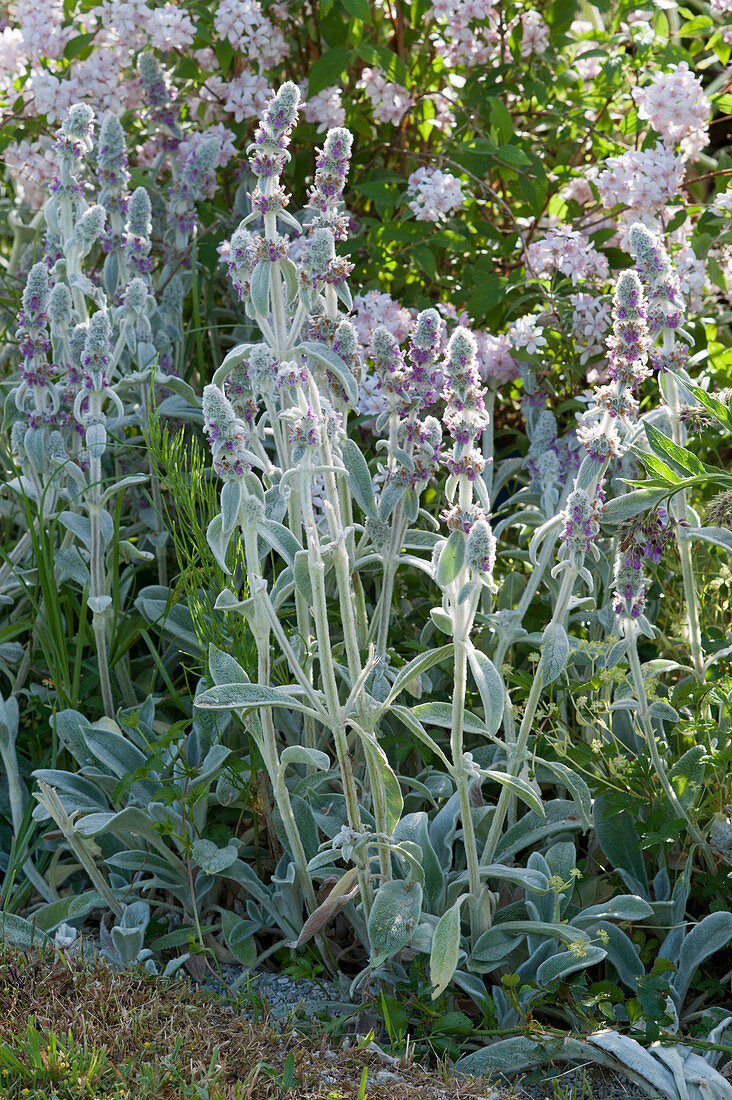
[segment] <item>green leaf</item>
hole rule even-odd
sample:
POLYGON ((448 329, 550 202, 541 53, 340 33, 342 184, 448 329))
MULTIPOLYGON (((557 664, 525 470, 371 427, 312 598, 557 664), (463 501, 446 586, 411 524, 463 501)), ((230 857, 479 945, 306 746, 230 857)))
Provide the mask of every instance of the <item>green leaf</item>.
POLYGON ((513 122, 510 113, 504 103, 496 97, 491 96, 487 98, 491 124, 494 127, 501 142, 510 143, 513 137, 514 131, 513 122))
POLYGON ((199 839, 194 842, 192 848, 192 855, 194 862, 208 875, 218 875, 229 868, 238 858, 238 846, 232 843, 221 849, 212 841, 205 839, 199 839))
POLYGON ((649 445, 654 454, 682 476, 689 474, 694 475, 704 475, 708 470, 691 451, 676 444, 664 434, 659 431, 651 424, 646 421, 644 425, 649 445))
POLYGON ((336 46, 329 49, 314 62, 308 71, 308 96, 312 97, 325 89, 338 83, 342 75, 349 66, 353 52, 344 46, 336 46))
POLYGON ((677 795, 682 806, 687 811, 693 807, 704 788, 704 780, 707 761, 706 748, 702 745, 694 745, 684 753, 669 771, 668 776, 670 782, 677 795))
POLYGON ((340 0, 342 6, 348 14, 368 24, 372 24, 372 14, 368 0, 340 0))
POLYGON ((641 488, 622 494, 607 501, 602 510, 602 524, 617 524, 653 508, 664 498, 665 494, 663 490, 641 488))
POLYGON ((309 568, 309 552, 306 550, 301 550, 295 556, 293 570, 296 588, 307 603, 309 607, 312 607, 314 598, 310 573, 309 568))
POLYGON ((546 628, 543 635, 541 658, 539 668, 542 686, 545 687, 556 680, 562 673, 566 665, 570 653, 569 641, 566 631, 560 623, 550 623, 546 628))
POLYGON ((369 64, 382 69, 389 80, 408 87, 409 79, 408 72, 403 62, 393 51, 382 45, 370 44, 365 44, 358 47, 357 55, 369 64))
POLYGON ((64 57, 69 60, 75 59, 92 43, 96 36, 96 32, 94 31, 75 36, 68 41, 64 49, 64 57))
POLYGON ((449 768, 450 764, 443 751, 434 739, 426 731, 417 717, 406 707, 394 704, 390 709, 390 713, 398 718, 416 738, 420 741, 433 753, 440 759, 444 766, 449 768))
POLYGON ((327 773, 330 768, 330 759, 325 752, 310 747, 298 745, 291 745, 284 749, 280 756, 280 766, 283 770, 290 764, 301 763, 327 773))
POLYGON ((550 761, 542 758, 538 763, 545 767, 556 776, 560 783, 567 788, 581 817, 583 829, 590 829, 591 820, 592 795, 589 787, 583 778, 568 766, 557 761, 550 761))
MULTIPOLYGON (((438 727, 451 728, 453 719, 452 714, 452 705, 444 702, 429 702, 427 703, 419 704, 412 708, 412 714, 421 722, 438 727)), ((468 710, 464 712, 464 729, 465 733, 475 733, 485 735, 486 727, 484 720, 468 710)))

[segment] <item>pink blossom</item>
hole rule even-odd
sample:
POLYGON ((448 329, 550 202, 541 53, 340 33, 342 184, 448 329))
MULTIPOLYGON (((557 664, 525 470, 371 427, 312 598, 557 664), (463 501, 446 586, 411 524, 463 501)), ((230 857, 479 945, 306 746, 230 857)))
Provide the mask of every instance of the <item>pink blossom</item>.
POLYGON ((486 331, 473 331, 477 347, 477 359, 478 367, 481 377, 484 381, 492 378, 502 382, 512 381, 519 376, 518 364, 511 354, 511 342, 507 333, 495 336, 486 331))
POLYGON ((543 240, 531 244, 528 250, 527 265, 534 274, 541 276, 555 270, 571 277, 573 284, 580 278, 598 278, 605 281, 610 275, 607 260, 583 234, 564 224, 549 230, 543 240))
POLYGON ((707 279, 706 265, 703 260, 698 259, 690 243, 685 242, 679 250, 673 257, 674 268, 679 281, 679 288, 690 312, 697 312, 701 307, 707 279))
POLYGON ((439 222, 462 205, 466 197, 462 190, 461 182, 458 177, 440 170, 421 167, 409 176, 407 192, 408 196, 408 205, 415 215, 417 220, 439 222))
POLYGON ((3 151, 3 158, 11 179, 16 198, 21 202, 27 203, 34 210, 41 209, 48 195, 48 188, 57 171, 57 157, 49 140, 41 141, 12 143, 3 151))
POLYGON ((382 70, 366 67, 363 71, 356 86, 363 89, 371 103, 373 116, 376 121, 398 125, 412 105, 412 99, 408 90, 401 85, 388 81, 382 70))
POLYGON ((12 16, 12 23, 19 28, 22 34, 28 56, 31 61, 38 61, 42 58, 60 58, 68 41, 75 33, 73 27, 64 25, 63 0, 44 0, 43 4, 35 0, 16 0, 12 16))
POLYGON ((217 109, 233 116, 237 123, 247 119, 258 118, 272 92, 266 77, 254 72, 244 72, 229 80, 216 75, 209 76, 201 90, 202 96, 217 109))
POLYGON ((216 186, 215 171, 226 165, 231 158, 236 154, 236 135, 220 123, 199 131, 190 132, 178 147, 178 154, 181 163, 185 163, 186 159, 211 137, 215 137, 219 144, 219 152, 210 172, 212 188, 216 186))
POLYGON ((522 30, 521 55, 523 60, 535 53, 540 54, 547 49, 549 42, 549 28, 539 11, 530 10, 523 13, 521 17, 522 30))
POLYGON ((311 97, 307 97, 307 81, 305 81, 303 91, 303 101, 300 106, 302 114, 307 122, 317 124, 319 132, 323 132, 332 127, 339 127, 345 125, 346 115, 342 103, 342 90, 336 86, 329 86, 311 97))
POLYGON ((657 74, 649 85, 641 89, 637 98, 638 114, 640 118, 649 120, 654 129, 671 145, 680 143, 682 152, 691 155, 702 150, 708 142, 708 122, 711 110, 711 104, 702 91, 701 80, 690 71, 687 62, 671 66, 670 71, 657 74))
POLYGON ((495 0, 435 0, 427 15, 427 19, 436 19, 439 29, 433 39, 437 52, 444 60, 448 68, 463 66, 472 68, 488 64, 494 56, 498 42, 499 8, 495 0))
POLYGON ((573 307, 571 322, 575 345, 582 364, 599 355, 604 354, 609 319, 608 303, 605 298, 586 293, 577 293, 569 296, 569 301, 573 307))
POLYGON ((353 303, 354 315, 352 319, 364 356, 370 358, 372 334, 379 325, 386 327, 399 343, 403 343, 408 337, 416 312, 401 305, 386 293, 374 289, 363 294, 354 294, 353 303))
POLYGON ((147 24, 145 28, 149 36, 152 47, 163 51, 174 50, 184 50, 193 42, 196 33, 194 24, 187 13, 175 3, 167 2, 163 6, 154 8, 147 13, 147 24))
POLYGON ((287 57, 288 47, 281 29, 274 25, 257 0, 221 0, 217 7, 214 19, 214 29, 218 37, 227 40, 247 57, 250 63, 256 63, 259 68, 267 68, 281 63, 287 57))
POLYGON ((519 351, 524 350, 529 354, 535 354, 548 343, 543 335, 544 329, 539 323, 539 317, 535 314, 528 314, 519 318, 509 326, 508 335, 510 346, 519 351))
POLYGON ((603 206, 609 209, 620 203, 629 207, 638 217, 660 210, 678 191, 684 179, 684 158, 659 141, 655 149, 639 150, 630 150, 620 156, 607 158, 606 169, 597 176, 596 183, 603 206))

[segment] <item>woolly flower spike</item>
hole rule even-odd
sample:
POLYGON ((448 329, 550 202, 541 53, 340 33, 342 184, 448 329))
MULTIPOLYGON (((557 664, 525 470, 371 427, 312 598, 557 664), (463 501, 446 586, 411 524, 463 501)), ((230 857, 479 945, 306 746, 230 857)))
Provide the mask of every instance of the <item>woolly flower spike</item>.
POLYGON ((442 395, 447 405, 443 418, 443 422, 455 441, 455 458, 459 459, 462 450, 472 445, 482 434, 488 424, 483 397, 484 391, 479 388, 479 377, 476 360, 476 344, 471 332, 459 326, 452 335, 448 344, 447 353, 442 369, 447 379, 447 387, 442 395))
POLYGON ((110 360, 112 333, 109 321, 105 313, 99 310, 90 319, 81 356, 81 363, 86 375, 84 384, 86 389, 100 390, 108 384, 105 372, 110 360))
POLYGON ((496 557, 496 540, 486 519, 478 519, 473 525, 467 537, 466 552, 466 563, 471 570, 485 575, 489 578, 492 578, 496 557))
POLYGON ((437 370, 436 361, 445 336, 445 323, 435 309, 427 309, 418 314, 415 327, 411 333, 408 353, 408 357, 412 365, 410 380, 410 397, 425 409, 436 401, 437 370))
POLYGON ((148 276, 153 266, 149 255, 151 248, 152 216, 150 198, 144 187, 138 187, 130 197, 127 210, 127 231, 125 245, 125 258, 131 272, 143 277, 148 276))
POLYGON ((202 401, 203 409, 204 431, 208 436, 212 454, 214 470, 221 479, 225 481, 238 479, 251 469, 248 459, 249 455, 246 449, 246 425, 237 418, 230 402, 216 386, 209 384, 204 389, 202 401))
MULTIPOLYGON (((51 349, 47 329, 47 310, 49 299, 48 270, 45 262, 39 262, 33 266, 29 272, 22 298, 22 308, 18 318, 19 322, 17 337, 20 351, 23 357, 21 373, 24 382, 30 385, 43 387, 51 380, 52 372, 47 360, 48 353, 51 349)), ((17 391, 16 402, 18 409, 23 407, 21 391, 17 391)))
POLYGON ((91 136, 93 127, 94 113, 91 107, 86 104, 76 104, 70 107, 68 114, 62 125, 58 134, 67 137, 74 138, 84 145, 86 151, 91 151, 91 136))
POLYGON ((608 373, 613 382, 626 384, 632 388, 640 386, 650 373, 647 362, 650 340, 645 313, 645 298, 640 280, 635 272, 625 271, 619 276, 615 291, 612 314, 613 320, 613 333, 606 341, 609 353, 608 373))
POLYGON ((103 205, 96 204, 85 211, 74 228, 74 240, 85 256, 101 236, 104 230, 107 213, 103 205))
MULTIPOLYGON (((167 221, 175 230, 178 237, 186 238, 194 230, 196 223, 195 206, 205 193, 215 172, 220 148, 220 140, 213 135, 204 139, 187 157, 179 179, 171 190, 170 204, 167 215, 167 221)), ((177 243, 179 247, 185 242, 179 239, 177 243)))
POLYGON ((292 129, 297 121, 299 103, 301 96, 299 88, 293 82, 286 82, 268 102, 263 113, 262 120, 255 134, 254 142, 250 149, 250 165, 255 175, 259 178, 278 177, 289 157, 287 150, 292 129))
POLYGON ((637 568, 627 565, 624 554, 621 550, 616 557, 614 573, 614 592, 613 609, 616 615, 626 615, 636 620, 643 612, 645 608, 645 577, 641 564, 637 568))
POLYGON ((163 70, 153 53, 143 52, 138 59, 138 73, 149 104, 153 107, 153 114, 158 123, 173 130, 174 134, 179 137, 176 125, 178 112, 174 106, 175 91, 169 87, 163 70))
POLYGON ((116 115, 108 113, 103 120, 100 130, 97 158, 97 177, 100 184, 99 201, 112 217, 123 214, 126 209, 126 190, 129 179, 128 164, 124 132, 120 122, 116 115))
POLYGON ((142 315, 146 313, 153 301, 149 292, 147 284, 143 279, 136 277, 129 282, 124 295, 124 307, 129 312, 142 315))
POLYGON ((248 365, 248 380, 252 391, 255 396, 273 397, 277 391, 277 381, 279 364, 276 360, 271 350, 263 343, 254 347, 249 354, 248 365))
POLYGON ((48 270, 45 262, 39 262, 32 267, 28 275, 25 288, 22 297, 22 323, 29 325, 44 324, 49 299, 48 270))
POLYGON ((372 356, 379 379, 381 389, 386 398, 389 411, 404 415, 408 407, 408 372, 397 340, 390 331, 381 325, 374 330, 372 338, 372 356))
POLYGON ((581 425, 577 430, 577 438, 585 449, 589 458, 599 462, 604 462, 620 456, 623 452, 622 442, 614 425, 604 426, 602 422, 597 422, 587 425, 581 425))
POLYGON ((292 447, 292 456, 294 461, 298 462, 308 453, 318 448, 321 442, 321 431, 313 410, 309 407, 306 413, 293 421, 289 429, 288 439, 292 447))
POLYGON ((599 531, 597 511, 599 502, 595 499, 591 499, 583 489, 576 489, 568 496, 566 508, 562 514, 564 526, 560 537, 564 544, 566 554, 575 565, 581 566, 583 557, 591 548, 599 531))
POLYGON ((338 212, 345 183, 351 154, 352 136, 346 128, 335 128, 328 131, 323 148, 318 151, 314 186, 308 190, 308 205, 318 212, 313 224, 316 226, 326 224, 332 226, 336 240, 343 240, 347 236, 348 218, 338 212))
POLYGON ((72 300, 70 291, 66 284, 59 282, 54 285, 50 293, 48 300, 47 312, 52 327, 52 331, 61 330, 65 331, 72 323, 72 300))
POLYGON ((660 239, 656 237, 641 223, 637 223, 631 228, 629 236, 630 249, 636 260, 636 265, 641 276, 648 285, 649 299, 648 323, 652 336, 660 335, 664 330, 676 331, 683 319, 684 304, 679 288, 679 283, 668 255, 660 239))
POLYGON ((240 301, 246 299, 249 294, 251 277, 256 263, 253 249, 254 239, 252 233, 240 225, 233 234, 230 240, 228 250, 228 273, 236 290, 240 301))

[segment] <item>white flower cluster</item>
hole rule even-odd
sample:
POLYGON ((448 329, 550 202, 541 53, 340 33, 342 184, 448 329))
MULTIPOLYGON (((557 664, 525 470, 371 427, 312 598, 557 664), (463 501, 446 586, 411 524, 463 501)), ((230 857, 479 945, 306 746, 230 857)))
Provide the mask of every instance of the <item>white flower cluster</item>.
POLYGON ((317 125, 319 132, 324 132, 331 128, 344 126, 346 119, 345 110, 342 103, 342 89, 336 86, 329 86, 312 96, 308 97, 307 80, 302 85, 303 102, 301 104, 301 113, 306 121, 317 125))
POLYGON ((538 322, 539 318, 534 314, 529 314, 519 318, 509 326, 508 335, 512 347, 519 351, 524 351, 529 354, 535 354, 548 343, 543 335, 544 329, 538 322))
POLYGON ((407 192, 409 206, 419 221, 439 222, 459 208, 466 199, 459 178, 443 170, 421 167, 409 176, 407 192))

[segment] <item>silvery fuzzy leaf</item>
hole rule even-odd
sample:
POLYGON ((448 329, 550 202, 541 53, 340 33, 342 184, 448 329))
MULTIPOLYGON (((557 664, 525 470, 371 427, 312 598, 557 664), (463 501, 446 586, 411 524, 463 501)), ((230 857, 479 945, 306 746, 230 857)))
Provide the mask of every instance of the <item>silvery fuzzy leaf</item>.
POLYGON ((685 533, 685 537, 696 538, 720 547, 728 551, 732 551, 732 532, 726 528, 715 526, 689 528, 685 533))
POLYGON ((559 623, 550 623, 543 632, 541 657, 539 668, 542 686, 545 687, 556 680, 562 673, 566 665, 570 653, 569 640, 565 628, 559 623))
POLYGON ((656 507, 666 495, 663 489, 639 488, 623 494, 607 501, 603 507, 601 520, 603 524, 618 524, 656 507))
POLYGON ((413 680, 431 668, 452 656, 454 648, 453 643, 430 650, 415 657, 407 665, 400 669, 381 708, 380 713, 384 713, 388 710, 391 703, 413 680))
POLYGON ((544 806, 541 798, 527 781, 500 770, 492 769, 481 769, 481 774, 492 781, 509 788, 516 797, 526 804, 538 815, 543 818, 545 814, 544 806))
POLYGON ((194 706, 201 709, 247 710, 264 706, 275 706, 310 712, 310 708, 299 699, 289 694, 285 688, 273 687, 249 683, 235 683, 220 684, 197 696, 194 702, 194 706))
POLYGON ((98 787, 90 780, 77 773, 54 769, 37 769, 31 773, 32 777, 41 780, 54 788, 59 794, 66 793, 76 799, 78 809, 83 813, 89 811, 107 812, 110 808, 107 800, 98 787))
POLYGON ((103 267, 103 282, 106 293, 111 300, 115 298, 119 276, 119 259, 116 251, 111 251, 106 255, 103 267))
POLYGON ((221 505, 221 520, 222 534, 226 536, 232 533, 237 524, 240 510, 244 497, 244 487, 240 479, 232 479, 227 481, 222 485, 220 497, 221 505))
POLYGON ((446 768, 450 768, 450 763, 441 748, 426 731, 419 720, 408 707, 392 704, 389 712, 401 721, 413 735, 430 749, 441 761, 446 768))
POLYGON ((226 946, 239 963, 248 968, 253 967, 256 961, 257 951, 253 933, 258 929, 258 923, 241 919, 234 913, 225 909, 222 913, 222 929, 226 946))
POLYGON ((353 302, 351 293, 348 285, 345 280, 339 279, 335 284, 336 293, 338 298, 343 304, 346 310, 349 312, 353 309, 353 302))
POLYGON ((5 701, 0 694, 0 737, 5 748, 10 749, 15 743, 17 737, 19 721, 19 709, 17 700, 15 696, 11 694, 5 701))
POLYGON ((302 548, 299 542, 287 527, 272 520, 264 519, 258 526, 258 533, 264 541, 281 555, 291 568, 294 564, 295 556, 302 548))
POLYGON ((674 723, 679 721, 679 717, 678 713, 670 704, 663 700, 656 700, 649 706, 649 712, 651 716, 659 719, 665 722, 670 722, 674 723))
POLYGON ((207 542, 218 564, 227 575, 231 575, 231 571, 226 562, 226 555, 232 535, 231 531, 225 532, 223 528, 223 521, 220 514, 214 517, 209 524, 206 531, 206 536, 207 542))
POLYGON ((440 912, 444 906, 444 899, 447 880, 433 847, 428 833, 429 821, 426 812, 420 811, 403 815, 394 829, 393 837, 398 844, 406 840, 421 849, 420 859, 424 873, 424 887, 427 903, 432 912, 440 912))
POLYGON ((630 643, 629 638, 622 638, 611 647, 606 657, 604 665, 605 669, 609 670, 615 667, 625 656, 628 650, 630 643))
POLYGON ((605 902, 587 908, 571 920, 573 924, 580 926, 600 921, 614 920, 627 921, 643 920, 652 915, 653 911, 652 906, 644 899, 635 895, 619 895, 605 902))
POLYGON ((645 968, 640 958, 639 951, 625 932, 612 923, 600 922, 595 931, 602 930, 607 938, 604 944, 607 955, 607 962, 613 965, 623 983, 633 991, 637 991, 638 980, 645 974, 645 968))
POLYGON ((46 934, 27 920, 14 914, 6 912, 0 912, 0 940, 25 948, 33 946, 45 946, 52 942, 46 934))
MULTIPOLYGON (((437 702, 418 704, 411 708, 411 713, 423 724, 447 728, 451 728, 453 721, 452 705, 449 703, 437 702)), ((465 711, 463 727, 466 733, 486 734, 485 722, 480 717, 469 711, 465 711)))
POLYGON ((241 343, 230 349, 215 372, 212 381, 213 385, 220 387, 233 369, 241 363, 246 360, 254 345, 250 343, 241 343))
POLYGON ((250 280, 250 302, 255 313, 265 317, 269 315, 269 300, 270 282, 272 270, 272 262, 268 260, 259 260, 255 267, 250 280))
POLYGON ((127 774, 145 766, 147 762, 146 756, 128 740, 119 733, 89 726, 82 730, 87 748, 98 762, 112 774, 121 779, 127 774))
POLYGON ((89 596, 87 602, 94 615, 102 615, 112 604, 112 597, 105 595, 101 596, 89 596))
POLYGON ((116 926, 111 929, 110 938, 114 953, 119 961, 126 967, 139 960, 144 946, 144 930, 136 928, 125 928, 116 926))
POLYGON ((394 880, 382 883, 375 897, 368 920, 368 932, 372 954, 371 961, 373 966, 379 966, 388 958, 397 953, 409 944, 413 932, 418 925, 422 904, 422 889, 419 883, 394 880))
POLYGON ((358 405, 359 393, 358 384, 352 370, 339 355, 323 343, 311 341, 305 341, 294 349, 303 353, 314 359, 335 375, 346 394, 350 407, 356 409, 358 405))
POLYGON ((342 459, 348 474, 348 482, 351 493, 364 514, 375 519, 377 515, 376 501, 371 476, 361 450, 353 440, 345 439, 342 449, 342 459))
POLYGON ((445 587, 453 582, 457 577, 464 565, 466 540, 464 534, 460 531, 452 531, 442 548, 439 558, 436 575, 437 585, 445 587))
POLYGON ((601 795, 595 799, 593 806, 593 823, 601 849, 616 869, 628 871, 641 886, 641 893, 647 898, 649 894, 649 885, 639 839, 632 814, 627 810, 617 808, 607 796, 601 795))
POLYGON ((238 845, 231 843, 224 848, 220 848, 210 840, 200 839, 195 841, 192 847, 192 855, 195 862, 206 874, 215 876, 221 874, 230 867, 238 858, 238 845))
POLYGON ((506 691, 502 678, 489 658, 468 642, 468 658, 471 671, 482 700, 485 714, 485 724, 491 734, 496 734, 501 726, 506 698, 506 691))
POLYGON ((571 795, 582 821, 583 829, 589 829, 591 824, 592 798, 590 788, 582 777, 567 765, 557 761, 551 761, 537 758, 536 763, 545 768, 556 777, 561 785, 566 787, 571 795))
POLYGON ((45 434, 42 428, 29 428, 25 435, 24 445, 27 456, 31 464, 37 471, 44 472, 47 466, 47 461, 45 443, 45 434))
MULTIPOLYGON (((122 561, 128 563, 135 561, 142 561, 149 562, 154 560, 155 556, 152 552, 140 550, 138 546, 126 540, 120 540, 118 544, 119 553, 122 561)), ((167 543, 168 533, 163 532, 163 534, 167 543)), ((58 555, 54 555, 56 560, 58 555)))
POLYGON ((448 986, 458 966, 460 953, 461 931, 461 908, 464 901, 469 901, 469 895, 462 895, 441 917, 433 931, 430 958, 430 980, 433 986, 432 996, 433 1000, 440 996, 448 986))
POLYGON ((309 607, 312 607, 314 598, 309 567, 309 554, 308 550, 300 550, 295 554, 293 570, 295 585, 298 591, 309 607))
POLYGON ((314 767, 320 771, 329 772, 331 762, 326 752, 301 745, 292 745, 285 748, 280 755, 280 767, 282 771, 290 764, 303 764, 310 767, 314 767))
POLYGON ((583 954, 579 956, 570 951, 561 952, 548 959, 537 970, 537 980, 542 985, 546 985, 556 980, 562 979, 577 971, 586 969, 602 961, 606 956, 606 951, 602 948, 595 946, 586 946, 583 954))
POLYGON ((210 642, 208 653, 208 661, 209 671, 214 684, 231 683, 250 683, 250 677, 232 656, 210 642))
MULTIPOLYGON (((677 795, 682 806, 687 810, 695 804, 704 787, 704 779, 708 757, 704 745, 694 745, 679 758, 668 773, 668 778, 677 795)), ((652 714, 654 703, 650 709, 652 714)))
POLYGON ((362 746, 372 769, 379 777, 384 798, 384 809, 387 832, 392 833, 399 821, 403 810, 404 802, 398 778, 392 769, 387 757, 375 736, 370 736, 364 731, 359 731, 359 735, 362 746))
POLYGON ((188 790, 195 790, 199 787, 207 785, 219 772, 222 765, 231 754, 231 750, 224 745, 218 743, 212 745, 207 752, 197 775, 189 781, 188 790))
POLYGON ((87 426, 85 432, 85 442, 89 452, 92 457, 101 457, 106 449, 107 439, 107 432, 105 424, 101 423, 92 423, 87 426))
POLYGON ((379 497, 378 510, 379 519, 383 522, 386 522, 394 509, 406 492, 406 486, 391 480, 384 486, 379 497))
POLYGON ((679 954, 676 973, 671 978, 672 995, 678 1009, 681 1008, 695 971, 708 957, 727 946, 732 940, 732 913, 719 911, 708 914, 685 935, 679 954))
POLYGON ((511 867, 501 864, 480 865, 481 877, 493 878, 502 881, 507 881, 519 886, 532 893, 542 895, 548 892, 548 877, 540 871, 535 869, 518 867, 511 867))
POLYGON ((457 604, 460 606, 474 594, 478 586, 478 582, 474 581, 467 581, 461 588, 458 594, 457 604))
POLYGON ((144 810, 135 806, 128 806, 119 812, 95 812, 84 816, 75 823, 75 832, 84 837, 94 837, 112 834, 126 839, 131 836, 140 837, 155 844, 160 835, 155 828, 151 816, 144 810))
POLYGON ((556 799, 544 804, 545 820, 531 810, 527 813, 514 825, 507 829, 497 846, 495 858, 507 862, 520 851, 547 838, 557 834, 581 829, 582 823, 573 801, 556 799))
POLYGON ((443 633, 449 636, 453 636, 454 625, 450 616, 442 607, 435 607, 430 610, 430 617, 435 626, 443 633))

